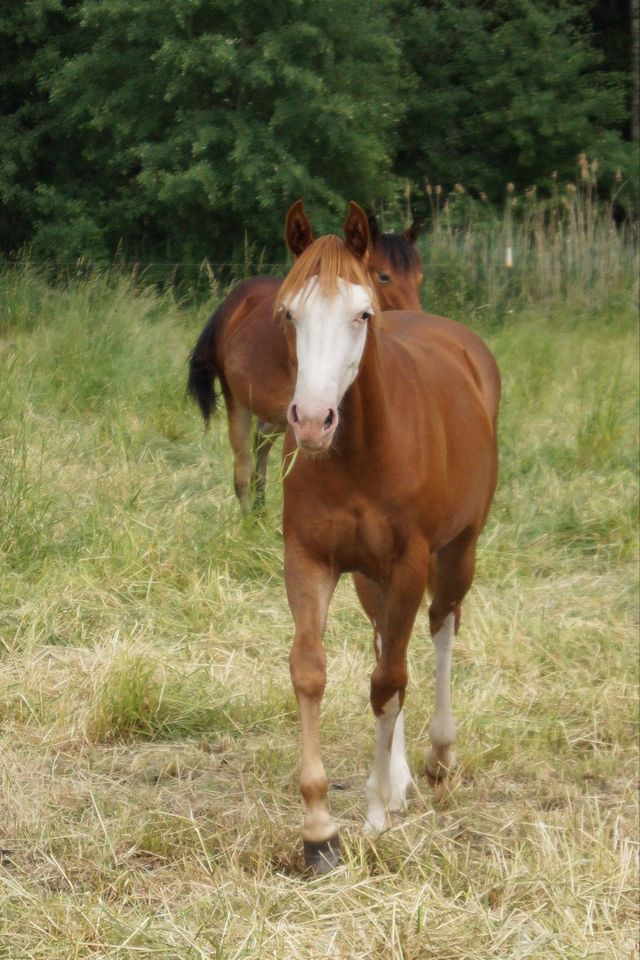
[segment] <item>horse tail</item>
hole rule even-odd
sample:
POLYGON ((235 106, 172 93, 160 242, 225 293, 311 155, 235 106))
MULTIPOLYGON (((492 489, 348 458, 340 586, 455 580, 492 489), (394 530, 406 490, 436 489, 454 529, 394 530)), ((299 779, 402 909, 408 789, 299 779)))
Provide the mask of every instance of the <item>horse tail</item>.
POLYGON ((220 380, 221 375, 216 364, 216 333, 222 307, 218 308, 206 323, 188 360, 189 370, 187 386, 187 394, 198 404, 206 426, 209 425, 211 415, 215 413, 219 394, 215 391, 215 379, 220 380))

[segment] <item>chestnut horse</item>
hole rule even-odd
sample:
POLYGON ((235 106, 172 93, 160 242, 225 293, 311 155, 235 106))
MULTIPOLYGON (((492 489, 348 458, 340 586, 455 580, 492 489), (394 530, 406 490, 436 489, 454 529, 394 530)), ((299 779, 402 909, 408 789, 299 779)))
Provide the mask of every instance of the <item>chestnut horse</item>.
MULTIPOLYGON (((263 503, 268 453, 275 439, 286 428, 286 413, 293 387, 282 321, 273 312, 274 299, 283 279, 261 276, 242 282, 231 291, 206 324, 190 357, 188 393, 198 402, 206 424, 215 406, 214 380, 219 380, 227 411, 229 436, 234 458, 234 482, 236 494, 244 511, 251 507, 254 496, 258 505, 263 503), (252 454, 251 437, 254 416, 259 422, 252 454)), ((403 234, 381 233, 373 216, 368 222, 372 240, 368 254, 367 271, 384 309, 402 309, 421 310, 419 292, 423 276, 421 259, 414 245, 420 228, 416 222, 403 234)), ((295 258, 312 239, 311 229, 300 200, 290 210, 292 229, 289 233, 289 245, 295 258)))
MULTIPOLYGON (((453 644, 460 620, 461 604, 474 576, 476 543, 487 516, 497 480, 497 418, 501 380, 489 348, 470 330, 452 320, 405 311, 380 316, 377 293, 366 268, 370 240, 367 220, 353 203, 344 228, 344 240, 332 235, 308 240, 277 294, 276 303, 285 325, 289 364, 297 373, 288 408, 284 456, 290 465, 284 479, 285 584, 296 630, 289 663, 301 721, 301 791, 306 807, 303 834, 306 864, 317 874, 331 869, 339 860, 338 831, 327 804, 327 781, 320 754, 319 719, 326 674, 322 640, 331 598, 341 573, 352 572, 359 598, 373 627, 376 664, 371 677, 370 700, 375 717, 377 742, 372 772, 367 783, 366 829, 377 831, 386 828, 388 812, 402 808, 411 777, 404 750, 403 704, 407 679, 407 645, 426 588, 430 591, 429 624, 435 651, 435 708, 426 763, 431 778, 446 777, 454 762, 455 725, 451 709, 450 678, 453 644)), ((287 217, 287 240, 292 247, 300 231, 300 210, 287 217)))

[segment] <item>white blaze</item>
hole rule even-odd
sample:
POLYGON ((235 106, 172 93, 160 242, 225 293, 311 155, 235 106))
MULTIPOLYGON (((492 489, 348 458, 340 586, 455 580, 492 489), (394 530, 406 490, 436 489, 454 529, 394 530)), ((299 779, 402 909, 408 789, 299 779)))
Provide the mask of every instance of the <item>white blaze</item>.
POLYGON ((328 409, 337 409, 347 389, 355 379, 366 341, 367 323, 361 318, 364 312, 372 313, 371 294, 366 288, 338 279, 336 293, 332 295, 322 294, 315 277, 286 305, 296 329, 296 345, 298 372, 293 402, 304 417, 324 416, 328 409))

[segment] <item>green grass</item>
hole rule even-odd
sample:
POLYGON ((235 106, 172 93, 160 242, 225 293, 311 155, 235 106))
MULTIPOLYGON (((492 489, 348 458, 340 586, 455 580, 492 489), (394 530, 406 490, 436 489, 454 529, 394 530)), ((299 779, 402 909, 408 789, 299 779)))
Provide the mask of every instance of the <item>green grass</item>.
POLYGON ((433 794, 422 774, 433 696, 433 660, 424 617, 418 621, 410 652, 407 734, 416 787, 407 812, 375 843, 362 834, 364 784, 373 753, 374 729, 368 706, 370 632, 347 579, 336 592, 326 636, 330 671, 321 729, 333 810, 341 820, 345 864, 331 878, 310 882, 300 878, 302 804, 297 787, 298 731, 287 658, 292 626, 282 583, 277 451, 272 457, 266 514, 260 521, 242 521, 232 493, 231 464, 223 421, 206 434, 184 395, 186 357, 211 305, 189 308, 114 276, 94 276, 55 290, 25 269, 0 276, 3 309, 0 322, 0 745, 3 757, 0 814, 0 959, 27 960, 103 958, 421 960, 637 957, 637 346, 632 299, 620 293, 603 306, 559 303, 485 317, 481 326, 502 367, 501 478, 455 652, 454 691, 461 769, 453 790, 433 794))

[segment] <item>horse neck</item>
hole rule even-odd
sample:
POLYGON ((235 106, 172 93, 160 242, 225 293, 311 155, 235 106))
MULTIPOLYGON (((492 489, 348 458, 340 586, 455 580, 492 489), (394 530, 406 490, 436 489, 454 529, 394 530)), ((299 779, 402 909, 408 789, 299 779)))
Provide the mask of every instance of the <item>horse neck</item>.
POLYGON ((364 446, 370 454, 386 434, 386 426, 389 419, 388 401, 383 373, 380 332, 370 326, 358 374, 347 394, 343 406, 343 428, 341 433, 344 438, 343 448, 348 452, 356 451, 364 446))

